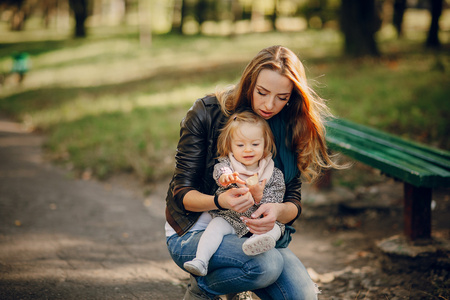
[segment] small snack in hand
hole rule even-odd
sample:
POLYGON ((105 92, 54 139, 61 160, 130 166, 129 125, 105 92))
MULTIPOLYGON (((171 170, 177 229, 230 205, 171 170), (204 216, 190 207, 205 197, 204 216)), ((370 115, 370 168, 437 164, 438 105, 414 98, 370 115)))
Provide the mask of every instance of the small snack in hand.
POLYGON ((259 175, 255 174, 254 175, 250 177, 246 180, 246 184, 249 186, 255 185, 258 184, 259 181, 258 176, 259 175))

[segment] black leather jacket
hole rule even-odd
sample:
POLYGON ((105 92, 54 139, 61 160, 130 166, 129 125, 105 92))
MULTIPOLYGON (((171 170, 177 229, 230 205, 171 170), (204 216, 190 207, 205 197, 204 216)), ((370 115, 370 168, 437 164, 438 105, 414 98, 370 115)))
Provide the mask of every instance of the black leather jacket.
MULTIPOLYGON (((177 233, 180 236, 186 233, 196 222, 202 212, 193 212, 186 210, 183 203, 183 199, 187 192, 195 190, 205 194, 214 195, 217 186, 213 178, 213 172, 214 166, 217 162, 217 139, 221 129, 226 121, 226 119, 215 96, 207 96, 196 101, 180 124, 180 139, 177 147, 175 171, 168 190, 166 200, 166 218, 168 222, 177 233)), ((287 224, 291 224, 297 219, 301 212, 301 195, 300 190, 301 186, 300 173, 298 176, 291 180, 286 186, 286 190, 284 202, 288 201, 294 203, 298 209, 298 213, 295 219, 287 224)))

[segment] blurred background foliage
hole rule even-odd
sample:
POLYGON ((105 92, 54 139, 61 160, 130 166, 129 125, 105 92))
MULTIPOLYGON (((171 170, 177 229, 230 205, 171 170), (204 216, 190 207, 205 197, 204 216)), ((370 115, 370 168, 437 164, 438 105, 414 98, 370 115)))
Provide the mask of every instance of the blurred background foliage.
POLYGON ((180 121, 195 99, 236 82, 248 61, 262 48, 275 44, 282 44, 294 50, 305 65, 311 85, 328 103, 335 115, 433 146, 449 150, 450 90, 449 70, 450 18, 449 2, 441 0, 214 0, 4 0, 0 4, 0 114, 21 121, 28 130, 43 132, 46 136, 45 151, 47 159, 64 164, 75 176, 105 178, 121 172, 132 172, 145 182, 164 178, 172 173, 180 121))

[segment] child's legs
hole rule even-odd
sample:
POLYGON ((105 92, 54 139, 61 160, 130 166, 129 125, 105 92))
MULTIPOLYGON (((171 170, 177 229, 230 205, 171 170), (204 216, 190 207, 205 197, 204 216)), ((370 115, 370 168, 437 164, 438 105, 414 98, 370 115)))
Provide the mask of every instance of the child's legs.
POLYGON ((216 252, 222 241, 224 236, 230 234, 234 234, 235 230, 233 228, 226 220, 221 217, 216 217, 211 220, 199 241, 196 254, 196 258, 200 259, 205 262, 208 263, 213 254, 216 252))

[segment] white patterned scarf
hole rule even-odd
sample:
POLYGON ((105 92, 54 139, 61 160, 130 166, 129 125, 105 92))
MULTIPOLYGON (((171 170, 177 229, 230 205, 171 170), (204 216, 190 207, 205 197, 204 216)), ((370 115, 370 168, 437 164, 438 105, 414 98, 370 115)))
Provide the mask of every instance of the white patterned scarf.
POLYGON ((264 181, 262 180, 267 179, 267 183, 271 177, 273 173, 274 167, 274 162, 272 159, 272 155, 270 154, 264 158, 259 161, 258 168, 254 171, 249 171, 246 166, 241 163, 242 162, 237 161, 232 153, 229 153, 229 157, 232 168, 234 172, 238 172, 241 179, 245 181, 250 177, 257 173, 259 182, 264 181))

